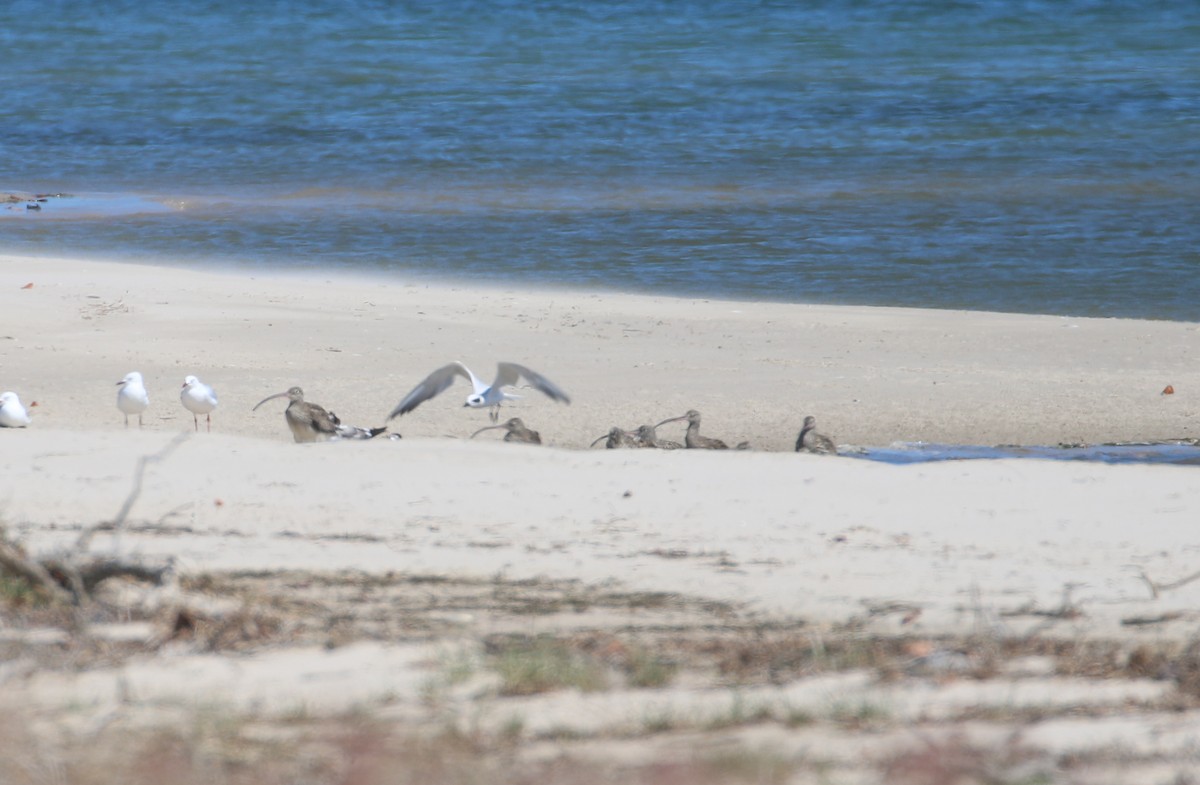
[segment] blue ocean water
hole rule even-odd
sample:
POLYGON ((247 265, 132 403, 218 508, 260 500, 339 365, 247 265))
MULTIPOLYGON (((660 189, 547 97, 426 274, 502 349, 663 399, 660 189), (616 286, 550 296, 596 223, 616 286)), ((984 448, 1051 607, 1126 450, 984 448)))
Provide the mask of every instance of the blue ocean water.
POLYGON ((1080 461, 1116 464, 1164 464, 1184 466, 1200 466, 1200 445, 1194 440, 1148 443, 1125 443, 1090 445, 1030 446, 995 446, 916 443, 900 443, 885 447, 874 447, 843 451, 845 456, 899 465, 948 461, 1010 459, 1014 458, 1067 461, 1080 461))
POLYGON ((828 0, 824 2, 286 2, 93 3, 40 0, 0 4, 0 193, 67 193, 30 211, 20 202, 0 211, 0 249, 9 253, 83 256, 186 265, 379 270, 399 278, 523 282, 738 298, 1200 320, 1200 3, 1085 0, 828 0))

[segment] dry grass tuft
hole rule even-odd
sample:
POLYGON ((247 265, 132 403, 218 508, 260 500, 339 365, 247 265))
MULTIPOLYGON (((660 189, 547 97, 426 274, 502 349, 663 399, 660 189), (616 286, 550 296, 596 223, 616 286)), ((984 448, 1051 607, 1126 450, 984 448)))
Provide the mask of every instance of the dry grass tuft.
POLYGON ((890 785, 1048 785, 1054 781, 1052 764, 1034 750, 1026 746, 1015 736, 999 747, 991 748, 974 745, 961 735, 953 735, 943 739, 926 741, 922 746, 896 756, 884 766, 882 780, 890 785))
POLYGON ((7 785, 43 785, 65 781, 75 785, 163 785, 448 785, 585 785, 620 782, 630 785, 772 785, 789 781, 797 764, 773 754, 746 750, 727 751, 691 761, 622 766, 579 761, 566 756, 540 763, 523 762, 507 745, 487 746, 474 739, 450 732, 429 736, 393 732, 383 725, 363 718, 330 719, 289 728, 286 735, 276 727, 268 731, 252 721, 213 716, 198 717, 189 731, 130 732, 126 729, 108 729, 85 743, 52 748, 36 744, 15 717, 0 725, 0 781, 7 785))
POLYGON ((547 636, 539 636, 531 639, 512 636, 505 636, 485 642, 485 650, 489 657, 491 665, 500 675, 502 680, 500 690, 501 695, 528 695, 560 689, 576 689, 586 692, 604 689, 609 685, 608 670, 600 660, 567 641, 547 636))

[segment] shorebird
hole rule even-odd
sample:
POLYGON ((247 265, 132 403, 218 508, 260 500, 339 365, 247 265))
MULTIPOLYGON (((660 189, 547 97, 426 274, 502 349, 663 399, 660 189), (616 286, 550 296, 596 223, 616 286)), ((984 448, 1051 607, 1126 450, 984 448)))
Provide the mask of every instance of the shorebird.
POLYGON ((642 425, 636 431, 634 435, 642 445, 649 448, 673 450, 683 448, 682 444, 668 440, 662 440, 657 437, 655 426, 647 425, 642 425))
POLYGON ((816 423, 815 417, 810 415, 805 417, 795 445, 795 452, 807 452, 819 454, 837 454, 836 446, 830 438, 815 431, 816 423))
POLYGON ((727 445, 721 440, 700 435, 701 414, 695 410, 690 410, 683 415, 665 420, 654 426, 656 428, 668 423, 686 420, 688 424, 685 436, 685 446, 689 449, 728 449, 727 445))
POLYGON ((466 399, 465 407, 490 409, 489 415, 493 423, 498 420, 501 402, 521 398, 519 396, 502 391, 503 387, 515 386, 520 378, 524 378, 532 387, 554 400, 569 404, 570 400, 567 394, 545 377, 519 364, 508 362, 499 362, 495 379, 490 386, 479 379, 463 363, 455 361, 433 372, 406 395, 388 416, 388 420, 412 411, 423 402, 436 396, 448 388, 456 376, 461 376, 472 383, 473 391, 466 399))
POLYGON ((203 383, 195 375, 190 375, 185 378, 180 395, 183 406, 193 414, 195 428, 198 432, 198 414, 205 414, 207 430, 211 432, 211 413, 218 405, 217 395, 211 387, 203 383))
POLYGON ((128 373, 121 381, 116 383, 119 389, 117 395, 117 406, 125 417, 125 428, 129 426, 129 415, 134 414, 138 416, 139 429, 142 427, 142 414, 149 405, 149 399, 141 373, 136 371, 128 373))
POLYGON ((519 417, 515 417, 502 424, 484 427, 472 434, 470 438, 473 438, 484 431, 496 429, 505 429, 507 433, 502 440, 506 442, 514 442, 540 445, 542 443, 538 432, 528 428, 519 417))
POLYGON ((629 448, 636 449, 643 446, 633 434, 615 426, 610 429, 608 433, 599 437, 592 442, 588 447, 593 447, 601 441, 605 441, 606 449, 629 448))
POLYGON ((298 386, 293 386, 286 391, 269 396, 258 403, 251 411, 255 411, 267 401, 285 397, 290 401, 285 411, 285 419, 296 443, 301 443, 336 440, 340 438, 355 439, 369 439, 384 432, 386 428, 363 428, 342 424, 339 418, 333 413, 316 404, 305 401, 303 390, 298 386))
MULTIPOLYGON (((23 428, 30 425, 32 421, 26 409, 21 403, 16 392, 6 391, 0 394, 0 427, 15 428, 23 428)), ((36 402, 30 404, 30 408, 36 406, 36 402)))

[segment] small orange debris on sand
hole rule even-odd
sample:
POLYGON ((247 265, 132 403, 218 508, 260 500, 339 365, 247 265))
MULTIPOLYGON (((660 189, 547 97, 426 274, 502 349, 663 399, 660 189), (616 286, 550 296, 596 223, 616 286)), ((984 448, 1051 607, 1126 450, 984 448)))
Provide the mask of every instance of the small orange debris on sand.
POLYGON ((32 289, 34 285, 33 282, 30 282, 21 287, 22 290, 32 289))
POLYGON ((1161 395, 1171 395, 1175 393, 1174 389, 1172 385, 1169 384, 1162 390, 1161 395))

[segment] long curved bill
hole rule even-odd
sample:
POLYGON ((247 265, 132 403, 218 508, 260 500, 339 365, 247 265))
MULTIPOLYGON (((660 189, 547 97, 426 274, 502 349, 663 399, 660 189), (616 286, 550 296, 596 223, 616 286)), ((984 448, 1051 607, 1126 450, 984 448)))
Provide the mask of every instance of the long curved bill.
POLYGON ((252 411, 255 411, 265 403, 272 400, 280 398, 284 398, 288 396, 288 392, 287 391, 269 396, 261 401, 253 407, 252 411))

